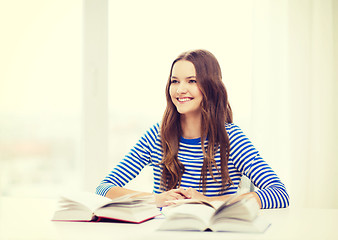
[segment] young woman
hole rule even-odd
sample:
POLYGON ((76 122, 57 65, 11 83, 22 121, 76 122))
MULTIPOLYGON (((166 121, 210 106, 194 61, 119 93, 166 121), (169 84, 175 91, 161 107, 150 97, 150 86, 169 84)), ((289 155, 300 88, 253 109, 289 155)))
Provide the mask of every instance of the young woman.
POLYGON ((167 106, 161 123, 155 125, 147 131, 131 151, 111 172, 96 189, 97 194, 112 198, 135 192, 122 187, 135 177, 147 165, 153 166, 154 182, 153 193, 139 193, 143 194, 154 194, 157 206, 166 206, 168 200, 187 198, 192 198, 212 200, 225 200, 237 192, 242 175, 247 176, 258 189, 254 192, 248 193, 239 197, 254 197, 261 208, 280 208, 289 206, 289 197, 284 185, 273 171, 261 157, 253 145, 243 133, 239 127, 232 123, 232 111, 229 104, 226 90, 222 80, 220 67, 214 55, 205 50, 196 50, 182 53, 172 64, 166 90, 167 106))

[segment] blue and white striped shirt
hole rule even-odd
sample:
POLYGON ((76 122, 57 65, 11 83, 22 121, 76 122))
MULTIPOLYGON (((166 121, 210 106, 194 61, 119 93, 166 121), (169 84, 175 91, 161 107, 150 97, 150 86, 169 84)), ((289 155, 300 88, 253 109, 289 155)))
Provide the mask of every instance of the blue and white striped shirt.
MULTIPOLYGON (((231 123, 225 125, 230 141, 230 154, 228 162, 228 167, 229 175, 233 183, 222 195, 233 194, 237 192, 242 175, 247 176, 258 189, 255 191, 258 195, 262 204, 262 208, 281 208, 289 206, 289 197, 285 187, 278 177, 265 161, 261 157, 258 152, 250 141, 243 133, 241 129, 236 125, 231 123)), ((115 186, 123 187, 127 183, 138 175, 141 170, 147 165, 151 165, 153 168, 154 186, 153 193, 161 193, 160 187, 161 171, 160 163, 162 159, 162 150, 159 132, 160 126, 157 124, 148 130, 135 146, 101 183, 96 189, 96 193, 100 195, 105 196, 109 189, 115 186)), ((203 152, 201 146, 201 139, 186 139, 181 136, 179 147, 178 158, 185 168, 181 181, 180 187, 186 188, 191 187, 202 193, 200 187, 200 182, 201 170, 203 163, 203 152)), ((209 197, 219 196, 221 191, 222 184, 220 173, 214 168, 213 173, 215 180, 208 174, 207 178, 205 195, 209 197)), ((215 160, 218 168, 220 169, 220 153, 219 148, 215 155, 215 160)), ((207 146, 207 140, 204 145, 207 146)))

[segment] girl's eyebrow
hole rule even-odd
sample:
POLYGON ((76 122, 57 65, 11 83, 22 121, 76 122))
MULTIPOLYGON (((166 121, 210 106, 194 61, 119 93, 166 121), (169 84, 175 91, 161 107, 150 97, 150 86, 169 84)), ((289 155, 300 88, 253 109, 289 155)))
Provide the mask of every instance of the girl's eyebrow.
MULTIPOLYGON (((196 76, 190 76, 185 79, 196 79, 196 76)), ((171 79, 179 79, 175 76, 172 76, 171 79)))

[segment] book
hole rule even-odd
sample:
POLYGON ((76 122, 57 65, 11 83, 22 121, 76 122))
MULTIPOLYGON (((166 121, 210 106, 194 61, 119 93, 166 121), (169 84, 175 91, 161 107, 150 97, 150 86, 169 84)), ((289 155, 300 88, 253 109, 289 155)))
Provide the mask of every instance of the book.
POLYGON ((61 196, 58 202, 56 210, 52 218, 53 221, 104 221, 111 220, 135 223, 141 223, 161 214, 160 210, 156 207, 153 196, 147 196, 139 197, 134 194, 123 196, 112 200, 112 199, 89 192, 81 192, 77 193, 72 193, 61 196))
POLYGON ((167 231, 171 230, 194 231, 216 231, 239 232, 263 232, 271 225, 266 220, 258 216, 259 208, 257 201, 253 198, 247 198, 237 201, 231 199, 225 202, 217 201, 210 202, 202 200, 186 199, 171 201, 171 206, 167 207, 162 210, 165 217, 165 219, 158 229, 167 231))

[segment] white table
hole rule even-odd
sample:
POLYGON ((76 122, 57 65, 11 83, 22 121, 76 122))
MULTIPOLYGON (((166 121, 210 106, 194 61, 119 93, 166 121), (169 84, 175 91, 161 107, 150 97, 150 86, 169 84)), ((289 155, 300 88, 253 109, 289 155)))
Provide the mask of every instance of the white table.
POLYGON ((212 240, 217 239, 307 239, 314 239, 318 240, 327 239, 334 239, 338 240, 338 209, 299 209, 295 208, 279 209, 261 210, 260 214, 272 223, 270 227, 265 233, 261 234, 229 233, 203 232, 181 232, 177 231, 169 232, 156 230, 162 220, 156 219, 140 224, 113 223, 107 222, 95 223, 97 222, 54 222, 50 221, 56 205, 56 200, 52 199, 23 199, 2 197, 0 200, 0 239, 32 239, 36 240, 41 239, 113 239, 115 240, 120 239, 169 240, 208 239, 212 240))

